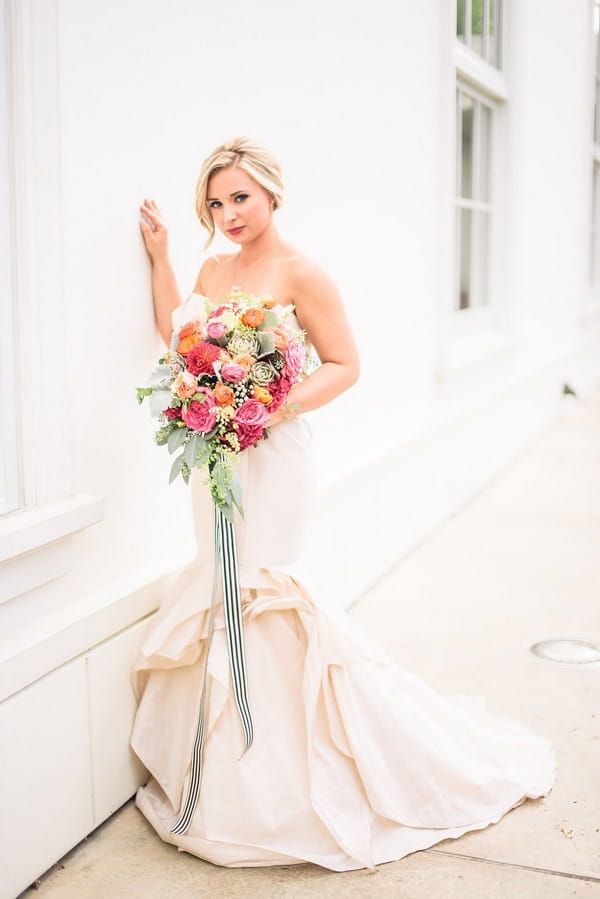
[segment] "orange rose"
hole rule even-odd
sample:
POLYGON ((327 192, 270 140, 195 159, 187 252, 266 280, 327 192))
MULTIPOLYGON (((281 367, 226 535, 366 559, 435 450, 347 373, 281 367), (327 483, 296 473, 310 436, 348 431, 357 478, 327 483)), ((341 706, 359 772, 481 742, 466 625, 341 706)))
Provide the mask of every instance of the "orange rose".
POLYGON ((245 354, 239 354, 235 356, 232 361, 237 364, 241 366, 245 371, 249 371, 252 367, 256 360, 253 356, 243 353, 245 354))
POLYGON ((232 403, 234 399, 234 393, 232 389, 221 382, 218 382, 214 389, 214 395, 216 400, 219 405, 228 405, 232 403))
POLYGON ((258 308, 248 308, 241 317, 241 322, 250 328, 256 328, 262 324, 266 315, 263 310, 258 308))
POLYGON ((200 341, 201 335, 199 323, 193 321, 187 323, 179 332, 179 343, 177 347, 177 352, 181 354, 185 354, 200 341))
POLYGON ((198 331, 198 325, 196 322, 192 321, 186 324, 179 332, 179 338, 182 339, 198 331))
POLYGON ((192 347, 199 343, 200 339, 199 335, 193 334, 186 337, 180 341, 176 349, 177 352, 184 355, 189 352, 192 347))
POLYGON ((265 405, 271 404, 273 398, 271 394, 267 389, 262 387, 258 385, 254 385, 253 390, 253 394, 255 398, 265 405))

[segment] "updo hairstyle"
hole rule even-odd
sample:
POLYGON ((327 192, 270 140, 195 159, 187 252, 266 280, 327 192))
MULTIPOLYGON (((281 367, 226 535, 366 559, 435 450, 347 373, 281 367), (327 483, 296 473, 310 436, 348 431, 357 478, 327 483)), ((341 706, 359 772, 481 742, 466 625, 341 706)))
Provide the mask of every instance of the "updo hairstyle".
POLYGON ((208 247, 214 238, 215 227, 211 211, 207 202, 208 183, 212 174, 218 170, 233 166, 237 166, 249 175, 271 195, 273 210, 278 209, 283 201, 283 185, 280 165, 271 153, 260 143, 247 137, 240 136, 232 139, 215 149, 203 162, 196 186, 196 211, 202 225, 209 234, 204 249, 208 247))

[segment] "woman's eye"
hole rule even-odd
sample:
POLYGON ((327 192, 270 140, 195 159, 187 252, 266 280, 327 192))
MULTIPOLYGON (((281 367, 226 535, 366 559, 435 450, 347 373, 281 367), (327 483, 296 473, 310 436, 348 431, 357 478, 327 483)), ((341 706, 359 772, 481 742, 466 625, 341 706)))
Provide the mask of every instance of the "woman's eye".
POLYGON ((240 200, 244 200, 247 199, 248 195, 246 194, 238 194, 235 199, 236 199, 236 201, 240 200))
POLYGON ((211 201, 209 205, 209 208, 215 208, 220 205, 220 201, 211 201))

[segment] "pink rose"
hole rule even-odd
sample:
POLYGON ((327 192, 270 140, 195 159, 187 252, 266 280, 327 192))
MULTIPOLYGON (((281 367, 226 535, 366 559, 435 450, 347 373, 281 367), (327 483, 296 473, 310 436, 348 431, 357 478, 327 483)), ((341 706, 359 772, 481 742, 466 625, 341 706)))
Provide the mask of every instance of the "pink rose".
POLYGON ((304 364, 306 357, 306 352, 304 347, 298 340, 290 340, 284 354, 286 361, 286 375, 292 380, 296 379, 300 373, 304 364))
POLYGON ((240 449, 242 450, 256 443, 262 439, 263 435, 263 425, 249 425, 239 424, 236 431, 240 444, 240 449))
POLYGON ((223 379, 232 382, 240 381, 245 377, 246 373, 243 367, 236 363, 225 363, 221 369, 221 375, 223 379))
POLYGON ((213 321, 209 321, 206 327, 206 332, 209 337, 214 340, 217 340, 223 337, 227 331, 227 325, 221 321, 215 320, 213 321))
POLYGON ((182 418, 188 426, 192 429, 203 433, 207 433, 213 430, 217 422, 217 411, 218 407, 210 391, 206 388, 199 388, 197 392, 204 392, 206 397, 203 401, 195 400, 191 400, 187 410, 182 410, 182 418))
POLYGON ((282 405, 290 391, 292 385, 290 379, 284 376, 280 376, 273 381, 269 386, 269 391, 272 397, 272 401, 269 405, 269 413, 273 413, 282 405))
POLYGON ((259 425, 262 426, 267 419, 269 414, 266 410, 264 404, 255 399, 247 399, 237 410, 233 419, 239 424, 252 427, 259 425))

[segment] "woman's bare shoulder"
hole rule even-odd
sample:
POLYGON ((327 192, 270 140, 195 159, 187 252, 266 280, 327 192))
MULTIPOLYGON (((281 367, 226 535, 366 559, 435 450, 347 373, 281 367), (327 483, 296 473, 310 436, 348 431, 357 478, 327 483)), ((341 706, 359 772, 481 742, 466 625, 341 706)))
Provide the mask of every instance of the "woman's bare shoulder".
POLYGON ((225 264, 229 263, 236 254, 234 253, 220 253, 213 254, 204 259, 201 265, 196 281, 194 292, 204 295, 208 295, 210 289, 210 285, 216 274, 225 264))
POLYGON ((336 284, 323 265, 308 253, 298 251, 288 257, 288 276, 291 289, 298 299, 307 296, 316 296, 323 291, 330 292, 337 292, 336 284))

